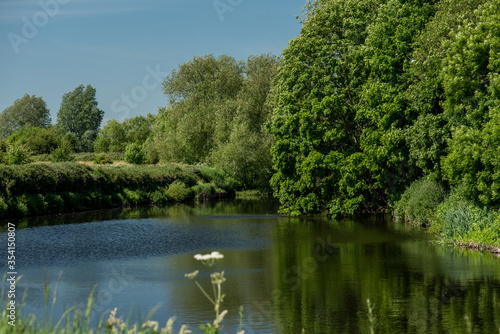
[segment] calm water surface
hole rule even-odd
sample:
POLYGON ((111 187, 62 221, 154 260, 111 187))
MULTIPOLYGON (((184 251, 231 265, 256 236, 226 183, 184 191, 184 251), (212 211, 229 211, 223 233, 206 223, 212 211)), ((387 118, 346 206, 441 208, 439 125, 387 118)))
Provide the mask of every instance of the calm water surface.
MULTIPOLYGON (((226 297, 223 307, 229 310, 223 333, 235 333, 239 324, 238 307, 244 305, 244 333, 358 333, 369 333, 367 298, 371 301, 375 318, 375 330, 379 333, 469 333, 498 333, 500 325, 500 260, 488 254, 466 252, 432 244, 424 230, 393 221, 387 215, 373 215, 335 221, 321 218, 297 219, 277 215, 275 202, 265 201, 228 202, 193 206, 185 205, 55 216, 17 222, 17 268, 22 277, 18 284, 18 290, 28 289, 25 310, 44 317, 43 273, 49 274, 52 290, 61 271, 56 316, 60 316, 65 308, 86 303, 92 289, 97 286, 92 322, 97 323, 103 313, 116 307, 123 318, 137 319, 140 313, 143 317, 155 306, 160 305, 153 318, 164 325, 170 316, 176 316, 176 330, 185 323, 196 333, 199 325, 213 320, 213 308, 197 288, 184 274, 200 269, 199 282, 209 288, 209 273, 224 270, 227 280, 223 287, 226 297), (202 266, 192 255, 214 250, 222 252, 226 257, 210 269, 202 266)), ((1 232, 2 245, 6 243, 5 232, 1 232)), ((5 272, 7 263, 0 263, 0 268, 5 272)))

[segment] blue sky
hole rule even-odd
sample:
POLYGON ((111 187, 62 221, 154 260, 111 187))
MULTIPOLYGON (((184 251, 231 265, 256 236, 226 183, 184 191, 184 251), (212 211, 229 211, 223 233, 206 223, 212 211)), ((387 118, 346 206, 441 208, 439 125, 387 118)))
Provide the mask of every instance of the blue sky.
POLYGON ((166 105, 166 97, 162 94, 161 82, 167 74, 195 56, 227 54, 243 61, 250 55, 269 53, 280 55, 290 40, 299 34, 301 26, 295 16, 300 15, 307 0, 0 0, 0 112, 26 93, 42 97, 51 111, 52 123, 56 122, 62 95, 75 89, 80 84, 96 87, 99 108, 105 111, 104 123, 109 119, 119 120, 149 113, 157 114, 157 107, 166 105))

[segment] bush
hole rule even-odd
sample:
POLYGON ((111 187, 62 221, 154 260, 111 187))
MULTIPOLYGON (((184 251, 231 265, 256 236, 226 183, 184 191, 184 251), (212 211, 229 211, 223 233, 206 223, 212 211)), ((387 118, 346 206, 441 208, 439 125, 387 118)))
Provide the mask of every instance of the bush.
POLYGON ((167 203, 169 198, 167 193, 165 192, 167 191, 156 190, 155 191, 148 193, 148 198, 151 203, 156 204, 167 203))
POLYGON ((216 193, 217 189, 214 183, 202 183, 193 187, 192 189, 198 199, 205 199, 210 198, 211 195, 216 193))
POLYGON ((191 189, 187 188, 185 184, 181 181, 174 181, 168 188, 167 192, 170 197, 175 201, 179 202, 184 200, 188 198, 191 194, 191 189))
POLYGON ((39 215, 43 214, 47 212, 47 203, 44 198, 41 194, 37 194, 35 195, 31 195, 27 196, 27 203, 28 209, 30 214, 35 215, 39 215))
POLYGON ((100 154, 96 154, 94 158, 94 163, 97 164, 112 164, 113 162, 113 161, 110 156, 104 153, 98 153, 100 154))
POLYGON ((143 149, 142 146, 136 143, 131 144, 127 145, 125 152, 125 161, 129 163, 136 164, 143 164, 145 160, 145 154, 143 149))
POLYGON ((28 150, 34 154, 50 154, 53 150, 57 148, 60 140, 60 136, 56 129, 53 127, 46 128, 42 127, 27 126, 22 128, 10 136, 8 140, 12 145, 17 146, 25 146, 28 150))
POLYGON ((78 140, 75 134, 73 133, 67 133, 63 136, 62 141, 62 145, 60 146, 64 147, 73 152, 76 152, 79 146, 78 144, 78 140))
POLYGON ((237 190, 241 190, 242 188, 241 184, 232 177, 228 175, 224 171, 215 168, 206 166, 202 166, 200 170, 200 175, 205 182, 213 182, 217 188, 222 188, 227 192, 232 194, 236 192, 237 190))
POLYGON ((7 153, 9 146, 9 145, 8 141, 4 139, 5 140, 0 140, 0 163, 7 163, 7 153))
POLYGON ((48 194, 45 197, 47 204, 47 208, 48 212, 53 213, 59 213, 64 211, 64 201, 63 199, 60 195, 48 194))
POLYGON ((400 200, 396 204, 394 215, 397 217, 403 218, 413 223, 417 224, 426 225, 430 224, 436 214, 436 210, 439 204, 444 201, 446 193, 443 187, 438 182, 427 177, 425 177, 412 183, 403 194, 400 200))
POLYGON ((4 217, 2 216, 6 215, 8 209, 8 205, 5 201, 3 197, 0 197, 0 217, 4 217))
POLYGON ((19 165, 26 164, 30 162, 30 155, 27 150, 22 146, 11 145, 7 150, 7 160, 9 164, 14 165, 19 165))
POLYGON ((135 191, 125 188, 123 191, 124 196, 128 205, 131 206, 135 206, 139 204, 143 201, 143 197, 140 191, 135 191))
POLYGON ((71 161, 75 158, 74 157, 71 151, 65 146, 56 149, 51 153, 50 158, 52 162, 62 162, 71 161))

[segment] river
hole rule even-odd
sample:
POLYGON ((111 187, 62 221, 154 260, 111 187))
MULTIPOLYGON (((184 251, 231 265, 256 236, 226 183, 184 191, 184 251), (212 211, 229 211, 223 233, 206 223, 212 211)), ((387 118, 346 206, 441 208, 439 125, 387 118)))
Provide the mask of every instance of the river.
MULTIPOLYGON (((190 279, 184 277, 185 273, 201 270, 197 280, 210 291, 210 273, 223 270, 227 279, 222 288, 226 295, 222 308, 228 310, 222 333, 236 333, 240 324, 239 307, 244 306, 242 323, 246 333, 369 333, 370 325, 379 333, 498 333, 500 326, 500 260, 490 254, 465 251, 435 244, 425 230, 392 220, 389 215, 369 215, 331 221, 325 217, 291 218, 278 215, 276 203, 266 199, 255 201, 230 201, 207 204, 141 208, 132 210, 112 210, 36 218, 16 222, 17 272, 22 275, 16 290, 23 292, 27 289, 24 312, 33 312, 40 318, 45 317, 43 276, 49 276, 52 293, 62 272, 54 315, 59 318, 65 309, 77 305, 84 307, 92 290, 96 286, 96 298, 92 311, 92 322, 96 325, 103 313, 117 307, 119 316, 135 321, 155 307, 159 307, 152 318, 164 326, 169 317, 176 316, 175 329, 186 323, 194 333, 199 332, 198 326, 214 320, 213 307, 190 279), (225 256, 210 269, 194 259, 194 254, 218 251, 225 256), (368 299, 375 319, 370 323, 368 299)), ((0 237, 6 249, 6 231, 0 237)), ((0 267, 6 273, 6 259, 0 267)))

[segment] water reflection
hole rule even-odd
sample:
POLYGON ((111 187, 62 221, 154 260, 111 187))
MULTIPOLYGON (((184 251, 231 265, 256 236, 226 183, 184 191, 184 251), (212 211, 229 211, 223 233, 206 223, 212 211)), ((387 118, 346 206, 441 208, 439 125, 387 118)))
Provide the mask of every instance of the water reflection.
POLYGON ((97 284, 97 301, 93 312, 96 323, 103 311, 118 307, 125 319, 130 308, 141 309, 144 315, 157 304, 162 304, 154 318, 163 323, 171 316, 176 316, 178 327, 184 322, 196 331, 197 326, 213 319, 213 309, 190 280, 184 278, 184 274, 200 268, 200 284, 208 284, 210 272, 225 269, 227 280, 223 288, 227 296, 223 306, 229 310, 223 333, 235 333, 239 323, 238 306, 245 306, 244 322, 246 333, 349 333, 367 333, 369 329, 367 299, 374 305, 375 331, 381 333, 468 333, 468 327, 475 333, 498 333, 500 316, 500 269, 497 258, 490 255, 446 248, 429 243, 430 236, 423 231, 392 220, 387 215, 374 215, 334 221, 323 218, 297 219, 276 215, 276 203, 265 200, 216 203, 193 206, 151 207, 134 210, 115 210, 65 216, 41 218, 20 223, 32 227, 18 231, 18 255, 21 259, 23 278, 19 284, 20 289, 29 288, 27 299, 28 309, 43 315, 43 270, 52 275, 52 288, 59 272, 63 270, 57 310, 61 315, 64 308, 85 303, 93 287, 97 284), (211 269, 204 268, 193 258, 193 254, 217 249, 225 254, 224 260, 211 269))
POLYGON ((404 229, 389 220, 375 224, 368 222, 350 220, 335 223, 331 231, 325 232, 319 226, 295 225, 287 235, 279 233, 273 244, 273 256, 275 260, 274 281, 278 297, 274 299, 274 309, 282 333, 296 333, 303 329, 307 332, 318 333, 365 333, 369 327, 366 299, 370 299, 375 306, 376 323, 375 330, 382 333, 465 333, 467 323, 465 316, 470 317, 469 325, 478 333, 497 333, 500 307, 499 270, 498 259, 486 254, 453 251, 448 248, 432 246, 427 241, 427 236, 412 230, 404 229), (329 251, 323 244, 330 245, 329 251), (322 254, 320 248, 325 248, 322 254))

